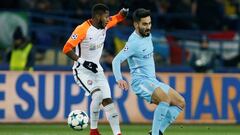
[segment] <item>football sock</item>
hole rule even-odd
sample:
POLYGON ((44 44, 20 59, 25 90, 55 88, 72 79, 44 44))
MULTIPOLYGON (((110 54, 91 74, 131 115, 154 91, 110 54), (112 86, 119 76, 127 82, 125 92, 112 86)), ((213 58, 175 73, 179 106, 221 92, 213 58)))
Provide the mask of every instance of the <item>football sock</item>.
POLYGON ((92 129, 96 129, 98 126, 99 115, 100 107, 102 100, 102 95, 101 91, 97 91, 93 93, 92 96, 92 101, 90 105, 90 128, 92 129))
POLYGON ((165 102, 160 102, 154 112, 154 114, 152 126, 152 135, 159 135, 160 126, 168 111, 169 105, 169 103, 165 102))
POLYGON ((160 131, 163 133, 169 125, 175 121, 179 114, 182 110, 183 109, 177 106, 170 106, 168 110, 167 114, 163 121, 160 125, 160 131))
POLYGON ((112 129, 114 135, 117 135, 121 133, 119 123, 119 116, 115 108, 113 103, 106 105, 104 108, 107 119, 109 122, 112 129))

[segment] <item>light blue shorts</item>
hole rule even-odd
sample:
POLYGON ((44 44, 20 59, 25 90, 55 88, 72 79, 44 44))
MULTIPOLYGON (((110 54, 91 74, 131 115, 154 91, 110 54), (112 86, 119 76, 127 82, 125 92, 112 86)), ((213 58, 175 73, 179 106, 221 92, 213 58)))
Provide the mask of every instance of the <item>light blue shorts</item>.
POLYGON ((170 87, 170 86, 161 82, 160 82, 155 78, 140 78, 142 79, 134 80, 131 85, 132 87, 132 89, 135 93, 137 95, 140 97, 145 98, 143 99, 147 100, 150 104, 152 100, 151 99, 152 94, 156 88, 160 87, 164 92, 168 94, 170 87))

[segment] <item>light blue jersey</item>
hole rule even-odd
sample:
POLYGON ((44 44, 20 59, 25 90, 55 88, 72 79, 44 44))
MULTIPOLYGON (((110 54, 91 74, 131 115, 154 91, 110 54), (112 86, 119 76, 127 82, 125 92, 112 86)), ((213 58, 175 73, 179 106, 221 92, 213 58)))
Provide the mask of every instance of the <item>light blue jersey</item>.
POLYGON ((117 81, 122 79, 122 77, 119 65, 120 65, 120 63, 127 59, 129 65, 131 76, 133 80, 138 79, 144 77, 155 77, 155 66, 153 56, 153 46, 151 36, 145 37, 144 38, 140 36, 135 32, 133 32, 130 36, 123 50, 121 50, 119 54, 116 56, 114 62, 113 60, 113 64, 114 74, 117 81))
POLYGON ((151 102, 151 96, 153 92, 157 87, 161 87, 167 93, 170 87, 167 85, 160 82, 156 79, 155 70, 155 65, 153 55, 153 48, 152 37, 151 35, 147 37, 142 37, 139 35, 134 31, 130 36, 123 50, 120 51, 113 61, 113 72, 116 79, 116 81, 121 80, 122 80, 121 69, 120 71, 121 63, 127 59, 130 70, 132 81, 131 85, 134 92, 138 95, 144 98, 148 101, 151 102))

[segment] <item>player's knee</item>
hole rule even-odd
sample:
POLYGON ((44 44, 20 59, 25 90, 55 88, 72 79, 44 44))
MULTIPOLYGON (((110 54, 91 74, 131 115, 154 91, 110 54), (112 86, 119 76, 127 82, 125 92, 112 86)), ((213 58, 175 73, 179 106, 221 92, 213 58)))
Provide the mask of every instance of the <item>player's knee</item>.
POLYGON ((152 97, 152 99, 153 103, 158 104, 161 102, 165 102, 170 103, 170 98, 168 94, 169 93, 167 93, 160 89, 156 89, 153 94, 152 97))
POLYGON ((178 106, 182 108, 183 109, 184 109, 186 104, 185 99, 181 96, 179 99, 179 105, 178 106))
POLYGON ((105 106, 110 104, 113 103, 113 102, 111 98, 107 98, 102 100, 102 105, 105 106))
POLYGON ((93 100, 97 101, 101 103, 103 99, 103 95, 101 90, 100 92, 100 89, 97 89, 96 91, 92 93, 92 100, 93 100))
POLYGON ((168 95, 167 94, 163 96, 166 96, 164 97, 159 97, 158 101, 159 103, 162 102, 170 103, 170 99, 168 95))

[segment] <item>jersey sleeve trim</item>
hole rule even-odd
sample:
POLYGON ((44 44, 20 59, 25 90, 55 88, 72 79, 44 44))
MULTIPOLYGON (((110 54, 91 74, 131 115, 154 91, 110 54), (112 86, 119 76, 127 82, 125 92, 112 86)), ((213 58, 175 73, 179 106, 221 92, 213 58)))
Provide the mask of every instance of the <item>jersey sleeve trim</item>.
POLYGON ((75 47, 71 45, 73 44, 71 44, 67 42, 64 46, 63 51, 64 54, 68 53, 70 51, 75 47))
POLYGON ((81 42, 83 41, 86 36, 88 28, 92 25, 87 21, 85 21, 85 22, 78 26, 76 28, 72 33, 72 34, 67 41, 63 48, 63 53, 65 53, 65 54, 74 48, 81 42))

